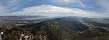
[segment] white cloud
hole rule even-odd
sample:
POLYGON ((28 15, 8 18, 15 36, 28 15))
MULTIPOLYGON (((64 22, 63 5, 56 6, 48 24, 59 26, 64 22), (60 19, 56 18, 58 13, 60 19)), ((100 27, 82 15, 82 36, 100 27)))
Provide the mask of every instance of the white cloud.
POLYGON ((7 11, 5 6, 0 5, 0 13, 5 13, 7 11))
POLYGON ((80 0, 59 0, 57 1, 69 3, 75 2, 78 2, 80 0))
POLYGON ((66 5, 68 5, 74 3, 79 3, 84 9, 85 7, 85 6, 82 1, 85 1, 83 0, 55 0, 56 2, 57 4, 57 2, 62 3, 66 5))
POLYGON ((15 6, 19 4, 21 0, 8 0, 7 3, 7 4, 11 6, 15 6))
POLYGON ((106 9, 106 10, 109 14, 109 0, 96 0, 96 1, 99 5, 105 9, 106 9))
POLYGON ((84 9, 85 8, 86 8, 84 4, 80 1, 78 1, 84 9))
POLYGON ((19 4, 21 0, 3 0, 5 1, 0 1, 0 13, 5 13, 11 11, 11 7, 14 7, 19 4))
POLYGON ((25 8, 20 11, 17 12, 12 12, 15 14, 16 13, 16 15, 20 15, 18 14, 23 15, 21 14, 28 15, 39 15, 52 16, 78 16, 91 17, 99 16, 100 14, 95 13, 82 10, 75 8, 68 8, 60 7, 49 5, 39 5, 41 6, 36 6, 25 8))

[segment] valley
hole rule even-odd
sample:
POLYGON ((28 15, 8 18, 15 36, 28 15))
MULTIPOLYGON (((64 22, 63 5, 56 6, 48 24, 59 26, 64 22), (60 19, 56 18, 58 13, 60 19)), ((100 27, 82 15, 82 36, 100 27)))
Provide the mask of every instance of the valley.
MULTIPOLYGON (((109 40, 109 24, 104 22, 105 23, 101 22, 102 21, 106 20, 104 19, 102 19, 104 20, 100 19, 101 21, 100 22, 97 20, 100 20, 96 18, 92 18, 78 17, 73 16, 67 17, 53 18, 49 18, 37 19, 27 20, 27 19, 31 19, 31 17, 27 16, 29 17, 24 18, 26 17, 23 16, 24 19, 22 19, 22 17, 17 16, 15 17, 13 17, 9 18, 11 17, 7 18, 6 16, 6 19, 2 17, 2 19, 0 19, 1 20, 3 21, 0 21, 0 33, 1 31, 0 39, 3 40, 109 40)), ((40 18, 38 17, 34 17, 36 16, 32 17, 33 18, 40 18)), ((108 21, 108 19, 106 19, 107 23, 108 21)))

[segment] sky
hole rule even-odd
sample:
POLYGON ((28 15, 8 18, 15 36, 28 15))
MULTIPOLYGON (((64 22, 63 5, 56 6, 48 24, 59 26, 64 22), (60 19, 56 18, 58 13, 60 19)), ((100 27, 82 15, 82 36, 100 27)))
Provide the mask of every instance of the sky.
POLYGON ((77 16, 92 17, 96 17, 101 16, 99 17, 103 16, 102 17, 106 16, 106 18, 109 14, 109 7, 108 9, 109 5, 109 0, 0 0, 0 16, 7 15, 36 15, 51 16, 77 16))

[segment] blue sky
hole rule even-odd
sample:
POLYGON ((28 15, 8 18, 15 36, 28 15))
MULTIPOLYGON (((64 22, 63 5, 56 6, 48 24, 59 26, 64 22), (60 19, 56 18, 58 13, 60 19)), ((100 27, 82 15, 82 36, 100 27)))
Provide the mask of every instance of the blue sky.
MULTIPOLYGON (((9 8, 9 10, 13 9, 13 7, 17 8, 13 10, 20 10, 24 8, 34 6, 43 5, 47 4, 45 5, 49 4, 47 5, 52 5, 64 7, 74 8, 78 8, 87 10, 92 11, 105 10, 97 3, 95 2, 97 1, 91 0, 80 0, 85 6, 87 8, 83 8, 79 2, 78 1, 73 3, 72 1, 72 3, 60 2, 58 1, 60 0, 19 0, 19 2, 17 4, 16 2, 14 6, 13 4, 15 3, 11 4, 12 3, 9 4, 7 0, 0 0, 0 1, 3 6, 7 6, 7 11, 9 8)), ((12 0, 10 0, 10 1, 11 1, 12 0)), ((12 1, 13 3, 13 0, 12 1)), ((17 1, 18 0, 16 0, 16 1, 17 1)), ((62 1, 63 1, 64 0, 62 0, 62 1)))
MULTIPOLYGON (((54 11, 57 12, 58 10, 54 8, 59 8, 59 10, 63 9, 63 11, 59 11, 60 12, 56 14, 63 13, 64 10, 65 11, 69 10, 67 13, 72 10, 77 10, 78 12, 77 13, 82 10, 81 14, 84 10, 87 14, 87 10, 88 12, 88 14, 93 14, 91 13, 92 11, 94 15, 94 13, 102 14, 100 13, 106 13, 104 14, 108 13, 109 7, 108 9, 109 5, 108 6, 109 2, 108 4, 109 0, 0 0, 0 11, 1 15, 8 14, 18 14, 16 13, 21 14, 25 13, 22 11, 25 11, 26 13, 27 10, 32 11, 34 11, 34 8, 39 9, 41 12, 42 14, 43 12, 41 10, 45 10, 43 11, 45 12, 46 9, 47 13, 54 13, 54 11), (40 10, 39 8, 40 6, 44 8, 40 8, 40 10), (29 8, 32 10, 27 9, 29 8), (47 10, 50 9, 49 11, 47 10)), ((37 13, 37 9, 35 13, 37 14, 40 12, 37 13)), ((29 13, 33 13, 35 12, 31 12, 29 13)))

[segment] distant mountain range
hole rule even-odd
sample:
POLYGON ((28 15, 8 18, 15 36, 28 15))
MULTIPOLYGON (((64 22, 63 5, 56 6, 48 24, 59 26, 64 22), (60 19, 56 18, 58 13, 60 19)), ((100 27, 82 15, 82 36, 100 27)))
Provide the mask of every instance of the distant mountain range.
MULTIPOLYGON (((30 22, 31 20, 27 21, 31 23, 29 23, 24 25, 14 26, 16 27, 9 26, 11 27, 12 27, 12 28, 5 30, 7 29, 1 28, 2 30, 0 31, 4 30, 8 32, 9 32, 7 36, 6 34, 4 35, 10 38, 9 40, 13 40, 12 39, 11 37, 13 37, 14 40, 14 38, 17 39, 14 37, 19 37, 16 35, 12 35, 13 32, 20 32, 17 34, 22 34, 22 31, 24 35, 26 32, 30 32, 26 34, 32 33, 30 34, 33 35, 33 40, 38 40, 39 38, 40 40, 39 35, 41 35, 45 36, 46 34, 46 40, 109 40, 109 22, 108 24, 109 20, 108 18, 103 19, 105 18, 90 18, 82 17, 70 16, 68 17, 54 18, 49 19, 51 18, 46 18, 46 20, 42 19, 39 20, 44 20, 36 23, 33 23, 38 19, 34 19, 34 22, 32 19, 33 22, 30 22), (9 36, 10 35, 11 35, 13 36, 9 36)), ((25 17, 27 18, 31 18, 32 17, 25 17)), ((33 19, 35 17, 32 16, 33 19)), ((23 22, 24 21, 20 22, 23 23, 23 22)), ((5 38, 4 38, 5 40, 7 39, 5 38)), ((35 18, 37 18, 36 16, 35 18)), ((19 22, 18 20, 17 22, 19 22)), ((15 22, 14 24, 16 24, 15 22)))
POLYGON ((34 18, 38 18, 44 17, 46 16, 0 16, 0 20, 19 20, 28 19, 32 18, 30 19, 34 18))

